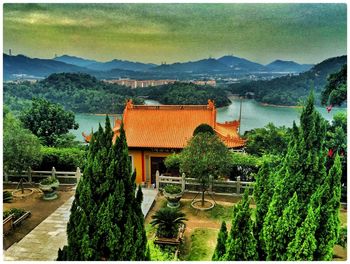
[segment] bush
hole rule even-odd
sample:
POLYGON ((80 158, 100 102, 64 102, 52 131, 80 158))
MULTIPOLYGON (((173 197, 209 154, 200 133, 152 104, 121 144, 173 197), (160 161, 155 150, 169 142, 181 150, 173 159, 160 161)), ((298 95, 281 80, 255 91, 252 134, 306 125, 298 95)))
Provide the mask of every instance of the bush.
POLYGON ((55 177, 51 176, 49 176, 49 177, 41 181, 40 184, 45 185, 49 185, 54 183, 58 181, 55 177))
POLYGON ((39 170, 51 170, 53 166, 58 171, 75 171, 77 167, 83 168, 85 157, 85 151, 81 149, 77 148, 62 148, 46 147, 42 147, 41 150, 43 157, 42 161, 40 165, 33 168, 39 170))
POLYGON ((205 123, 203 123, 196 127, 196 128, 193 133, 193 136, 197 135, 199 133, 208 133, 212 135, 216 134, 215 133, 212 127, 209 125, 205 123))
POLYGON ((148 249, 150 253, 150 260, 153 261, 172 261, 176 260, 174 252, 172 252, 171 248, 164 246, 155 245, 153 240, 149 240, 148 243, 148 249))
POLYGON ((170 185, 166 185, 164 188, 164 191, 170 194, 177 194, 182 192, 182 188, 178 185, 168 184, 170 185))
POLYGON ((172 154, 168 156, 167 156, 164 162, 165 165, 169 172, 170 170, 171 172, 171 174, 174 175, 179 173, 180 161, 180 155, 175 153, 172 154))
POLYGON ((13 198, 12 193, 11 193, 8 191, 3 191, 3 201, 4 203, 8 203, 12 201, 13 198))
POLYGON ((341 246, 345 248, 347 248, 347 227, 345 226, 346 227, 341 227, 337 243, 336 244, 341 246))
POLYGON ((16 220, 20 218, 25 212, 25 210, 16 208, 12 208, 12 209, 4 211, 3 214, 3 219, 5 219, 12 214, 14 214, 14 220, 16 220))

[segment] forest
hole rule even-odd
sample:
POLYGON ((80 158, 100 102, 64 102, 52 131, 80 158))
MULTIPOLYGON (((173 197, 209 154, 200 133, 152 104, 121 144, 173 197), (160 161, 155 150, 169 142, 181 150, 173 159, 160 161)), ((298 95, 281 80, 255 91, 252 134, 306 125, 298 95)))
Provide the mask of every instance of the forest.
POLYGON ((147 97, 158 101, 163 104, 207 104, 208 98, 213 99, 218 107, 229 105, 230 101, 225 94, 225 90, 208 86, 201 86, 190 83, 178 83, 155 87, 132 89, 120 85, 107 83, 99 80, 92 76, 82 73, 60 73, 51 75, 45 79, 34 83, 28 82, 8 82, 4 83, 4 103, 13 111, 21 111, 29 107, 32 98, 41 97, 46 99, 51 102, 63 105, 66 110, 70 110, 76 113, 122 113, 125 106, 126 100, 131 98, 135 104, 144 104, 142 97, 147 97))
POLYGON ((295 75, 289 75, 269 80, 263 80, 238 83, 229 85, 226 89, 234 94, 238 94, 242 96, 252 96, 259 102, 278 105, 298 105, 301 100, 305 100, 310 91, 310 87, 313 87, 316 95, 316 104, 320 104, 320 95, 322 90, 326 84, 329 75, 340 70, 343 65, 346 64, 346 56, 342 56, 340 57, 332 58, 324 61, 316 65, 309 71, 295 75))

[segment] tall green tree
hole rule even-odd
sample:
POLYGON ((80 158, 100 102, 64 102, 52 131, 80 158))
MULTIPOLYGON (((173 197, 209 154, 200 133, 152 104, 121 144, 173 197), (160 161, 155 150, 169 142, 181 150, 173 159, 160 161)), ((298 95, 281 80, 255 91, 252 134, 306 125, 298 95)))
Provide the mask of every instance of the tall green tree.
POLYGON ((216 247, 213 255, 212 260, 215 261, 223 260, 226 252, 226 244, 228 236, 227 228, 226 225, 225 221, 223 221, 218 235, 216 247))
POLYGON ((58 260, 71 260, 75 261, 90 260, 147 260, 146 250, 147 242, 144 226, 144 217, 141 210, 142 192, 140 186, 136 193, 135 172, 132 174, 124 130, 122 125, 116 143, 112 144, 113 133, 108 116, 106 120, 105 131, 100 125, 97 133, 94 133, 90 143, 88 157, 83 176, 78 184, 74 200, 72 205, 70 218, 67 227, 68 245, 59 251, 58 260))
POLYGON ((276 185, 263 225, 263 234, 265 246, 265 252, 267 260, 274 260, 285 259, 286 245, 295 237, 295 229, 293 234, 286 234, 285 230, 280 228, 278 223, 283 216, 286 201, 290 201, 295 191, 297 191, 299 207, 299 211, 292 228, 299 227, 304 219, 306 218, 308 205, 311 197, 326 176, 325 158, 326 158, 325 144, 326 124, 314 107, 314 100, 313 93, 311 93, 301 114, 299 129, 294 125, 292 131, 292 137, 288 146, 288 150, 281 167, 276 173, 276 185), (276 241, 280 241, 285 240, 283 246, 276 241))
POLYGON ((257 242, 253 234, 253 223, 251 217, 252 213, 252 209, 249 208, 249 202, 248 190, 246 190, 242 199, 234 208, 233 213, 232 225, 229 236, 227 242, 226 249, 226 253, 224 259, 228 261, 247 260, 253 261, 254 260, 258 260, 257 247, 257 242))
POLYGON ((321 95, 321 100, 322 104, 340 105, 347 100, 347 64, 344 64, 341 69, 337 72, 329 75, 327 79, 327 83, 321 95))
POLYGON ((41 98, 33 99, 31 108, 24 111, 21 115, 21 120, 26 128, 28 129, 42 141, 44 145, 51 146, 55 146, 58 142, 62 136, 67 135, 70 129, 78 129, 79 125, 75 121, 75 117, 73 112, 69 111, 65 111, 61 105, 57 104, 51 103, 45 99, 41 98))
POLYGON ((202 200, 202 205, 204 205, 204 194, 208 187, 210 177, 211 175, 214 179, 229 173, 231 165, 231 156, 229 151, 222 141, 218 137, 217 135, 213 135, 209 133, 199 133, 193 137, 179 155, 180 155, 180 171, 185 173, 187 177, 197 178, 201 184, 202 200))
POLYGON ((21 122, 16 118, 14 116, 6 107, 4 107, 3 124, 3 161, 5 173, 11 170, 17 171, 15 172, 20 173, 23 171, 27 171, 29 167, 32 167, 40 163, 42 159, 42 155, 40 151, 41 147, 40 141, 36 136, 32 134, 30 130, 24 128, 21 122))

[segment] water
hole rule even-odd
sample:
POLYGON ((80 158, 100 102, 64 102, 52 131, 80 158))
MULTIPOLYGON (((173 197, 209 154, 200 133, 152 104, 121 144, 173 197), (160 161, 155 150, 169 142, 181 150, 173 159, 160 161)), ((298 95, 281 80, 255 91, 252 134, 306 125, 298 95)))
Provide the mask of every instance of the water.
MULTIPOLYGON (((256 128, 264 127, 270 122, 274 123, 277 126, 282 126, 291 127, 294 120, 298 125, 299 123, 301 109, 284 107, 269 106, 265 106, 253 100, 247 99, 242 99, 242 109, 241 128, 240 133, 242 134, 246 131, 256 128)), ((104 127, 105 119, 105 115, 81 114, 76 114, 76 120, 79 124, 79 129, 71 131, 77 138, 79 140, 83 141, 82 132, 88 134, 92 131, 97 131, 99 122, 104 127)), ((240 100, 233 98, 231 98, 232 103, 228 106, 217 109, 217 122, 231 121, 239 119, 240 100)), ((331 112, 327 113, 325 107, 317 107, 318 110, 326 120, 332 120, 335 113, 340 112, 346 112, 346 108, 333 108, 331 112)), ((159 102, 152 100, 145 100, 145 103, 149 105, 159 105, 159 102)), ((119 117, 122 115, 114 115, 110 117, 113 126, 115 117, 119 117)))

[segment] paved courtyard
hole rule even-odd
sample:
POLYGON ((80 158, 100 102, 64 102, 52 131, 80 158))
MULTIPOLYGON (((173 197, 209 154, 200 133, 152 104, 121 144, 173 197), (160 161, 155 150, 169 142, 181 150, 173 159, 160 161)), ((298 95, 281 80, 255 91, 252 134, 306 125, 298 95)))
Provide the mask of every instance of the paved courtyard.
MULTIPOLYGON (((58 249, 67 244, 66 226, 69 219, 70 209, 75 196, 73 196, 53 213, 21 240, 13 245, 4 252, 4 260, 9 261, 13 260, 16 261, 52 261, 56 259, 58 249)), ((144 197, 142 205, 142 211, 145 217, 151 208, 157 194, 156 189, 143 189, 144 197)))

